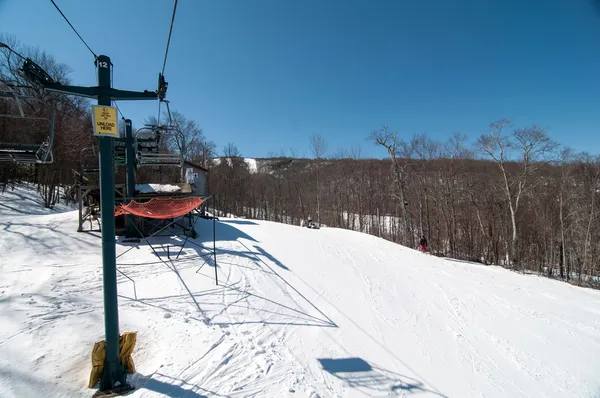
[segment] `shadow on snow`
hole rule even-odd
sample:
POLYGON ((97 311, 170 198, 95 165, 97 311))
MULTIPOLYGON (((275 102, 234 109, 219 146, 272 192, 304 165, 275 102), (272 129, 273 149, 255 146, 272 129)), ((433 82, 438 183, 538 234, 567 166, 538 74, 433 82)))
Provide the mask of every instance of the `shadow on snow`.
POLYGON ((390 371, 376 366, 368 362, 361 358, 353 357, 347 358, 318 358, 323 370, 343 381, 348 387, 357 389, 367 390, 366 393, 379 392, 387 392, 388 394, 399 395, 426 393, 434 394, 444 398, 446 396, 431 390, 427 389, 423 383, 413 378, 390 371))
POLYGON ((154 373, 150 376, 146 376, 139 373, 136 373, 130 377, 129 382, 137 389, 144 389, 155 392, 167 397, 176 398, 207 398, 208 396, 225 397, 225 395, 220 395, 212 391, 205 390, 197 385, 189 383, 183 380, 175 378, 159 373, 154 373))
MULTIPOLYGON (((236 286, 237 283, 220 283, 218 287, 200 291, 192 291, 182 274, 183 271, 196 267, 196 274, 213 279, 212 272, 207 275, 200 272, 206 264, 215 268, 212 244, 212 221, 200 220, 201 228, 197 229, 198 237, 204 244, 197 243, 192 240, 179 237, 156 237, 149 240, 159 261, 140 263, 121 263, 120 266, 130 266, 124 270, 129 274, 121 273, 120 282, 125 277, 133 283, 135 297, 128 297, 123 295, 119 297, 170 312, 163 303, 180 304, 191 302, 202 317, 202 322, 222 326, 241 324, 281 324, 302 326, 337 327, 335 323, 304 295, 277 272, 268 262, 272 263, 285 271, 290 269, 265 250, 257 245, 252 250, 240 240, 258 241, 228 223, 217 222, 216 227, 217 242, 233 241, 242 246, 242 250, 216 249, 217 256, 227 255, 249 259, 256 267, 217 261, 217 267, 221 270, 224 263, 232 267, 241 267, 263 272, 273 277, 280 284, 282 289, 290 289, 304 302, 314 309, 319 315, 313 315, 302 309, 298 303, 288 304, 271 299, 250 291, 247 287, 236 286), (163 264, 167 267, 162 272, 174 272, 187 293, 181 295, 160 297, 137 297, 133 277, 137 275, 147 275, 146 270, 138 270, 138 265, 163 264), (244 308, 250 313, 264 314, 265 318, 236 320, 228 316, 226 322, 216 319, 227 314, 231 308, 244 308), (175 259, 180 252, 184 255, 175 259)), ((255 224, 246 220, 244 223, 255 224)))

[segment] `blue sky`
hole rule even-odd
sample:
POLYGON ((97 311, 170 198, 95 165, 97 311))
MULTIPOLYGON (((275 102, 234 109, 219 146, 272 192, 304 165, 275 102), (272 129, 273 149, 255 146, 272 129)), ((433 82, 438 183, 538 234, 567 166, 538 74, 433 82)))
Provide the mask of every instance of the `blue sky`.
MULTIPOLYGON (((397 0, 344 1, 320 0, 180 0, 166 70, 171 106, 197 121, 208 138, 216 142, 220 150, 227 142, 234 142, 246 157, 259 157, 290 148, 309 156, 309 135, 320 132, 329 142, 329 154, 360 143, 366 156, 384 157, 386 153, 364 140, 370 131, 385 124, 409 139, 413 133, 424 133, 442 141, 458 130, 473 139, 488 131, 488 123, 505 116, 519 126, 535 123, 546 127, 553 138, 576 149, 600 154, 600 13, 593 10, 593 0, 397 0)), ((172 0, 104 0, 100 2, 73 0, 55 0, 96 53, 110 56, 114 64, 114 84, 117 88, 138 90, 154 89, 162 64, 172 9, 172 0)), ((93 58, 48 0, 0 0, 0 32, 12 33, 24 44, 39 46, 72 68, 72 82, 79 85, 96 85, 93 58)), ((147 115, 156 115, 156 102, 121 103, 119 108, 139 126, 147 115)))

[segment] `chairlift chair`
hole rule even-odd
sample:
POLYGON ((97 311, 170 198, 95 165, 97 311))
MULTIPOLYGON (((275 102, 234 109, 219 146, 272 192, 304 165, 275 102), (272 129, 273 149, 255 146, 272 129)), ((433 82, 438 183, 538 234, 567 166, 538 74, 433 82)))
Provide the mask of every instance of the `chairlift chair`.
POLYGON ((135 142, 136 152, 147 152, 158 153, 161 136, 161 131, 156 127, 158 126, 148 125, 137 130, 133 135, 135 142))
POLYGON ((39 98, 21 95, 18 88, 0 83, 0 99, 15 100, 19 114, 0 114, 0 117, 30 120, 43 120, 49 122, 49 136, 40 144, 24 144, 4 142, 0 142, 0 162, 11 162, 23 164, 31 164, 35 163, 42 164, 46 164, 53 163, 54 159, 52 151, 55 133, 54 110, 51 104, 39 98), (49 117, 37 117, 25 115, 23 108, 23 101, 37 101, 42 103, 47 107, 49 117))
POLYGON ((136 161, 139 166, 180 166, 180 156, 177 154, 160 153, 159 148, 161 138, 163 134, 167 134, 174 130, 171 126, 164 126, 148 125, 141 128, 135 132, 134 137, 136 144, 136 161))
POLYGON ((99 169, 98 162, 96 161, 90 163, 89 160, 91 158, 95 160, 97 153, 95 147, 91 146, 92 147, 83 148, 80 153, 80 158, 81 174, 88 174, 90 173, 95 174, 99 173, 99 169))

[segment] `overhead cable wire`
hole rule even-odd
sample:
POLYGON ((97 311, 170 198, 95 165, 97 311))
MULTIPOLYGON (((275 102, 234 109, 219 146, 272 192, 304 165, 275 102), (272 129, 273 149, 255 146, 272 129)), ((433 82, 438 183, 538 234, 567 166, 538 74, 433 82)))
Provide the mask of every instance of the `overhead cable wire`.
POLYGON ((96 54, 78 32, 68 19, 55 2, 54 0, 50 0, 55 7, 69 25, 92 54, 94 58, 98 58, 96 54))
MULTIPOLYGON (((170 26, 167 43, 165 53, 162 69, 161 74, 163 77, 165 71, 168 55, 172 33, 175 18, 178 1, 179 0, 175 0, 174 3, 173 11, 170 26)), ((159 100, 157 116, 157 125, 160 125, 160 115, 162 102, 163 101, 159 100)))
POLYGON ((177 8, 178 0, 174 0, 174 5, 171 22, 169 32, 166 48, 164 60, 162 69, 162 73, 164 76, 164 73, 166 65, 170 44, 172 32, 177 8))
POLYGON ((11 48, 11 47, 4 43, 0 42, 0 48, 4 48, 8 49, 8 51, 16 55, 22 59, 25 60, 26 58, 11 48))
POLYGON ((125 118, 118 105, 116 101, 114 103, 117 110, 120 115, 121 115, 122 119, 126 119, 125 118))

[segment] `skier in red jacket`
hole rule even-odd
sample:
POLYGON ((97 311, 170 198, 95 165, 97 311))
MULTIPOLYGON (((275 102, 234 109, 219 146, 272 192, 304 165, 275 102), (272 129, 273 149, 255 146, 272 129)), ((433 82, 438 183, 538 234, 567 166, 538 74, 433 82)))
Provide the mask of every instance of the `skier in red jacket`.
POLYGON ((426 252, 427 250, 427 241, 424 235, 422 235, 419 244, 419 250, 426 252))

